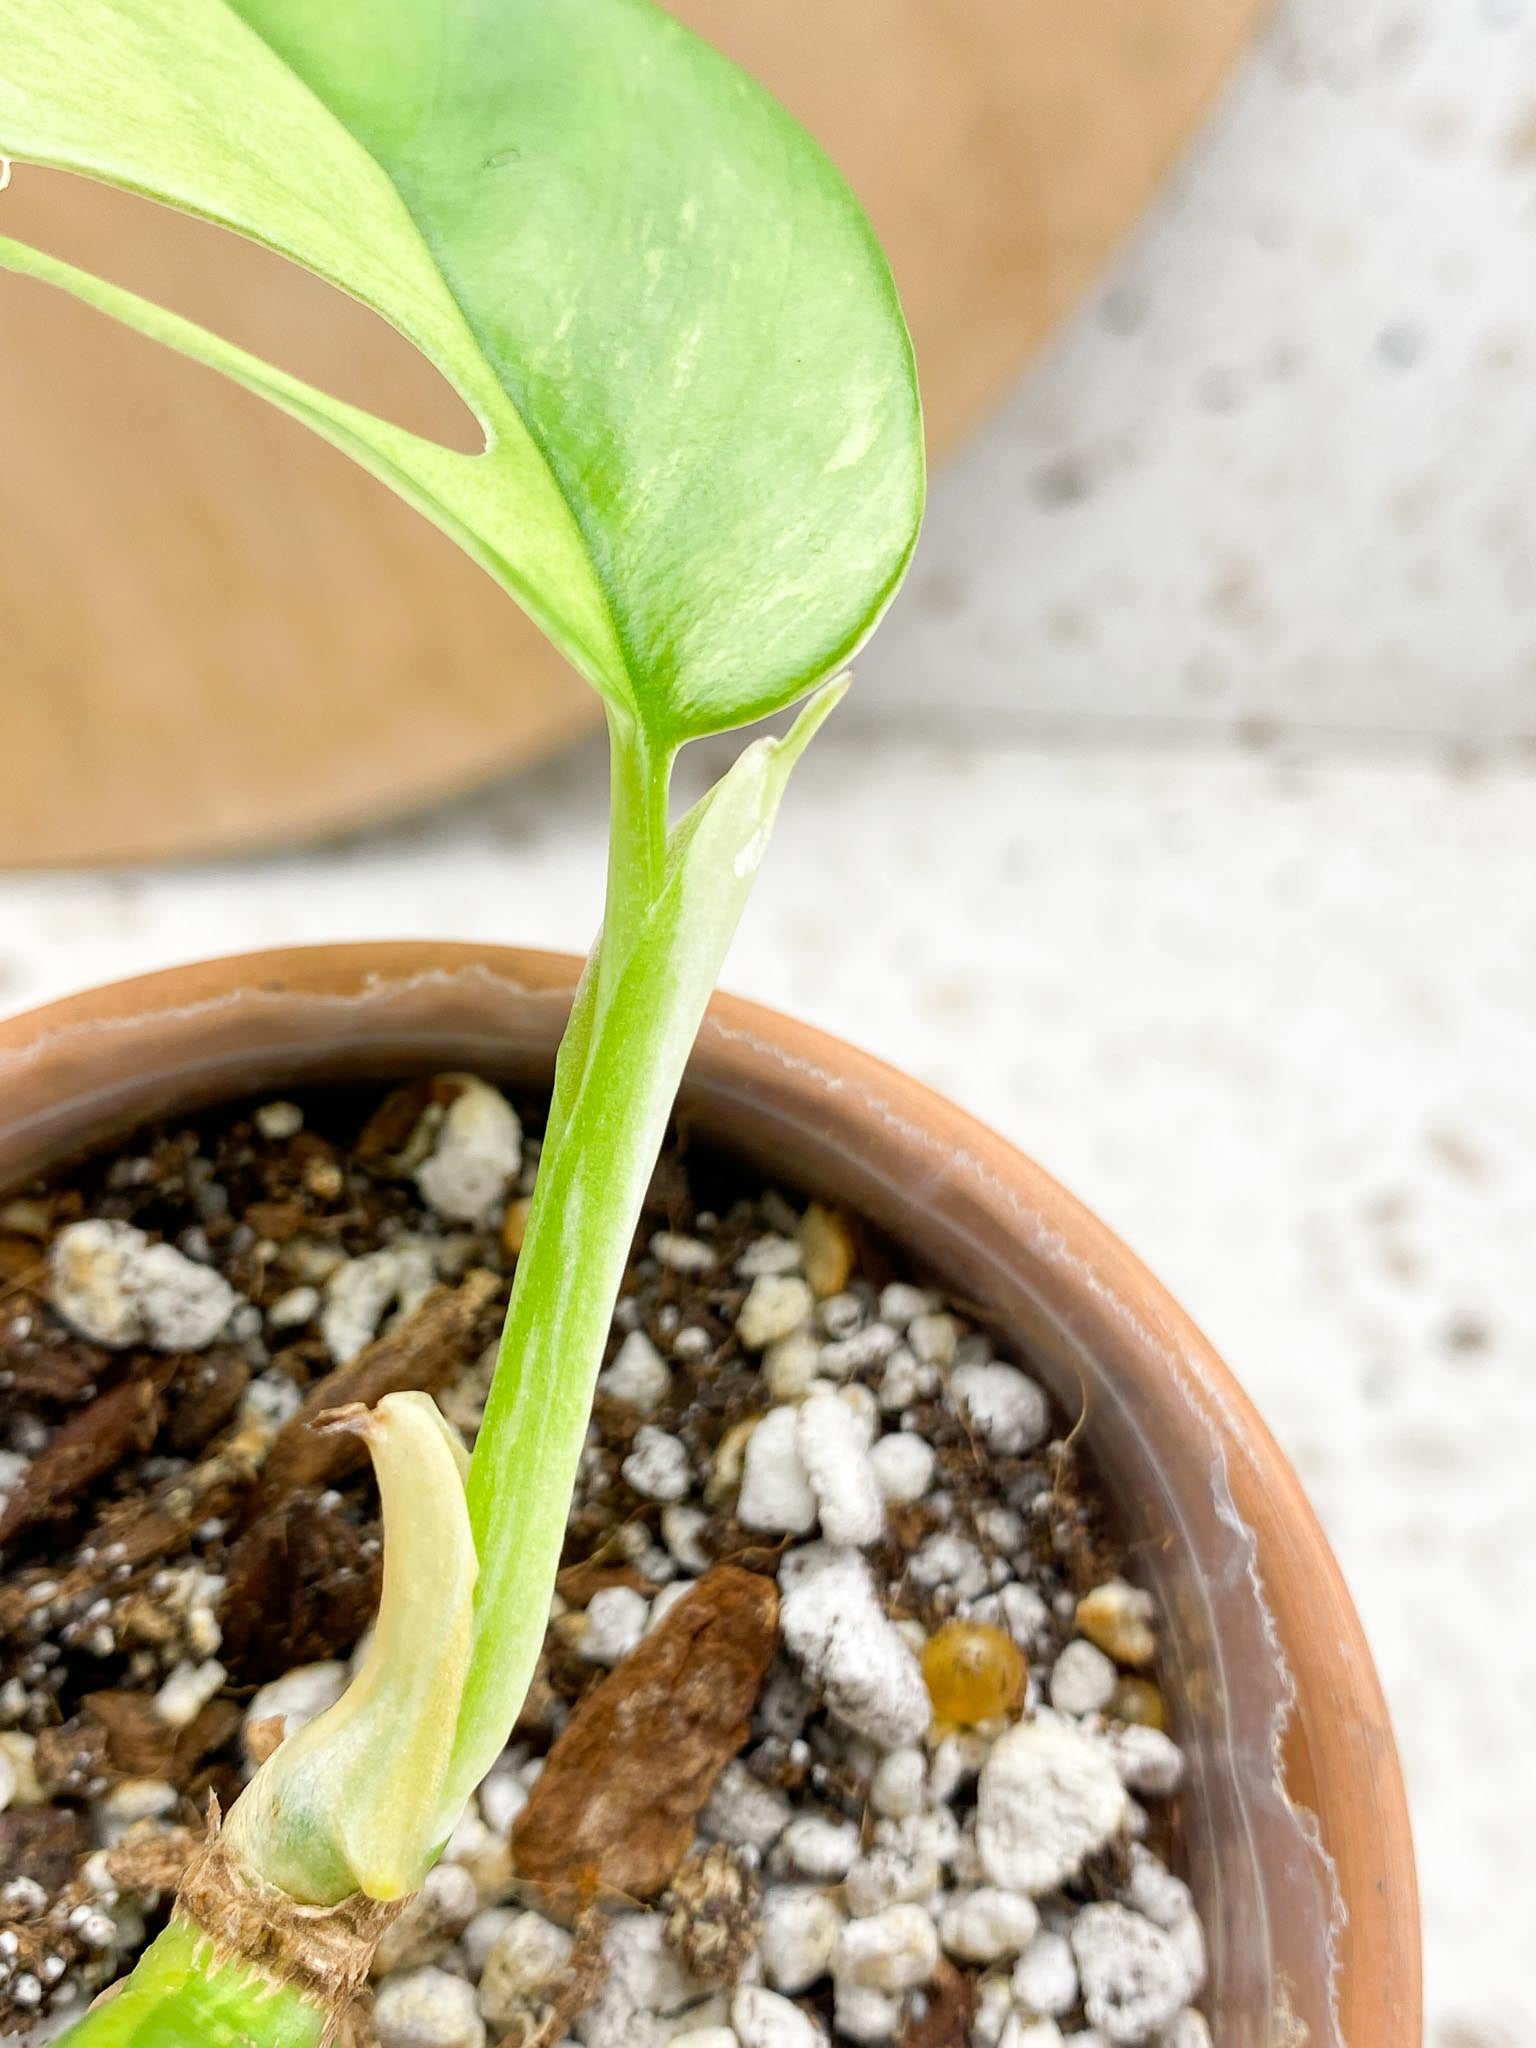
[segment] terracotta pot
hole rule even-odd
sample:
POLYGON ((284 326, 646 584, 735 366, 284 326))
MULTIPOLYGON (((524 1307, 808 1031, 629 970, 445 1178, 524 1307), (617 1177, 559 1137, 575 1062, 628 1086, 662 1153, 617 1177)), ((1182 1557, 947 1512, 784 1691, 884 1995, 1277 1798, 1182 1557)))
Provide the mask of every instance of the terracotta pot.
MULTIPOLYGON (((1090 1442, 1145 1574, 1169 1616, 1163 1680, 1191 1768, 1182 1810, 1187 1868, 1207 1921, 1213 1970, 1206 2004, 1219 2048, 1409 2048, 1421 2038, 1416 1884, 1403 1786, 1379 1683, 1340 1574, 1294 1475, 1238 1386, 1187 1318, 1112 1235, 1041 1170, 950 1104, 856 1050, 751 1004, 721 997, 702 1032, 682 1100, 692 1128, 781 1180, 843 1202, 919 1251, 943 1281, 1028 1354, 1070 1413, 1083 1409, 1090 1442)), ((465 1066, 517 1082, 547 1079, 576 968, 564 957, 477 947, 368 945, 268 953, 180 969, 107 987, 0 1025, 0 1185, 10 1185, 153 1117, 248 1092, 465 1066)))

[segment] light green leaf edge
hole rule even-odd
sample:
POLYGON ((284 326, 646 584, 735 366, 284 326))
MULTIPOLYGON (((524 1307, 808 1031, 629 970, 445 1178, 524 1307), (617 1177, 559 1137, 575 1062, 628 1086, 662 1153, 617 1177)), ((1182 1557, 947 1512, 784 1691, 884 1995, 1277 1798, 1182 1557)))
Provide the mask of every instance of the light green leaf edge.
POLYGON ((0 0, 0 153, 106 179, 254 237, 356 296, 403 331, 458 389, 487 434, 484 455, 446 450, 343 404, 133 295, 5 239, 0 262, 63 288, 275 400, 406 495, 504 584, 620 715, 661 750, 779 709, 845 661, 877 623, 911 556, 923 498, 921 424, 909 343, 888 271, 853 197, 808 136, 736 69, 647 0, 501 0, 492 13, 465 0, 49 0, 0 0), (511 121, 528 149, 511 192, 496 184, 503 152, 479 153, 511 121))

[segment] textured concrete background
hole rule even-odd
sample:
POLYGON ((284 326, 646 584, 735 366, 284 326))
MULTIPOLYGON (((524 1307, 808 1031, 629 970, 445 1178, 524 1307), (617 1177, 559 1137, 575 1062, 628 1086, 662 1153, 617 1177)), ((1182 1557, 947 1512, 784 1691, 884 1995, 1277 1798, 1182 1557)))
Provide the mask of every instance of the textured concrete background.
POLYGON ((1256 720, 1351 730, 1536 738, 1536 13, 1527 0, 1293 0, 1281 9, 1212 124, 1099 292, 972 454, 942 481, 900 634, 882 645, 879 669, 893 698, 926 704, 943 676, 947 695, 997 714, 1171 721, 1221 727, 1256 720))
MULTIPOLYGON (((1415 1801, 1429 1936, 1431 2048, 1536 2048, 1529 1908, 1536 1865, 1535 1641, 1528 1620, 1536 1513, 1536 556, 1536 0, 1291 0, 1143 234, 987 437, 940 484, 922 563, 840 719, 806 760, 728 974, 731 985, 865 1043, 956 1096, 1042 1159, 1128 1238, 1197 1316, 1249 1385, 1303 1473, 1354 1583, 1393 1701, 1415 1801)), ((177 872, 33 877, 1 883, 0 1002, 14 1008, 99 979, 239 946, 369 935, 459 936, 583 946, 596 918, 601 872, 603 762, 592 746, 510 787, 346 847, 177 872)))

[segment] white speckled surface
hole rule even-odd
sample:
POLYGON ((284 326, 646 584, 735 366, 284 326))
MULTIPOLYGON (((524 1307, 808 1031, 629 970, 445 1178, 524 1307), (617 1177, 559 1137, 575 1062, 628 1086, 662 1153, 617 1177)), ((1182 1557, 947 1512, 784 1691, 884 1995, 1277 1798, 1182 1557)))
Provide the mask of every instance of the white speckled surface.
MULTIPOLYGON (((1428 1924, 1433 2048, 1504 2048, 1536 2039, 1527 1919, 1536 1791, 1529 1708, 1536 1686, 1528 1578, 1536 1546, 1536 1290, 1536 779, 1521 770, 1094 750, 1029 750, 832 728, 805 762, 730 968, 731 985, 864 1043, 954 1095, 1036 1154, 1123 1233, 1201 1321, 1257 1398, 1311 1488, 1358 1596, 1393 1702, 1416 1807, 1428 1924)), ((158 875, 13 878, 5 884, 4 999, 11 1006, 176 959, 263 944, 364 935, 462 936, 579 945, 592 927, 601 879, 602 760, 593 747, 520 783, 400 832, 327 853, 158 875)))
MULTIPOLYGON (((1426 1909, 1431 2048, 1532 2048, 1536 2015, 1529 1909, 1536 1866, 1536 1649, 1527 1614, 1536 1513, 1536 763, 1530 749, 1382 752, 1130 750, 1139 728, 1268 724, 1493 739, 1536 731, 1536 0, 1290 0, 1151 223, 987 438, 940 484, 920 569, 864 674, 862 699, 808 758, 729 972, 732 985, 865 1043, 962 1100, 1041 1158, 1124 1234, 1194 1312, 1255 1394, 1314 1494, 1356 1591, 1392 1697, 1415 1804, 1426 1909), (952 719, 942 746, 901 711, 939 699, 952 719), (1073 743, 1030 748, 1019 737, 1044 718, 1073 743)), ((597 913, 602 765, 591 747, 507 790, 343 849, 166 874, 13 878, 1 884, 0 1003, 14 1008, 99 979, 239 946, 368 935, 464 936, 582 945, 597 913)))
POLYGON ((881 650, 891 690, 921 703, 941 672, 965 701, 992 709, 1226 723, 1243 719, 1485 735, 1536 734, 1536 9, 1530 0, 1289 0, 1126 255, 981 445, 940 486, 900 645, 881 650))

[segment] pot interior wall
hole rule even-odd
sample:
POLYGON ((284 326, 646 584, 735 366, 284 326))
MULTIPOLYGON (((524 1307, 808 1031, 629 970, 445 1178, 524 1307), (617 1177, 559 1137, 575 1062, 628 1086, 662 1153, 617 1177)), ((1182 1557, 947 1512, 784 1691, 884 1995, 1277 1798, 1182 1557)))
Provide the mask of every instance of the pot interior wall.
MULTIPOLYGON (((1029 1170, 1004 1176, 945 1133, 908 1120, 864 1084, 818 1068, 763 1034, 764 1014, 724 1006, 703 1033, 681 1107, 694 1130, 782 1184, 848 1204, 913 1253, 1043 1377, 1069 1414, 1080 1417, 1143 1580, 1155 1587, 1166 1619, 1165 1692, 1191 1771, 1181 1806, 1185 1861, 1209 1930, 1212 1980, 1204 2002, 1221 2048, 1343 2047, 1332 2000, 1337 1898, 1308 1817, 1290 1805, 1276 1767, 1290 1684, 1257 1574, 1254 1539, 1234 1504, 1229 1464, 1243 1455, 1243 1422, 1188 1345, 1189 1331, 1154 1288, 1127 1291, 1095 1256, 1095 1227, 1058 1194, 1033 1202, 1029 1170)), ((476 965, 423 973, 418 954, 409 977, 368 976, 347 996, 296 985, 287 975, 185 1005, 62 1028, 34 1055, 1 1057, 0 1187, 11 1185, 155 1117, 252 1092, 465 1067, 511 1083, 546 1082, 569 999, 568 970, 544 965, 518 981, 476 965)))

